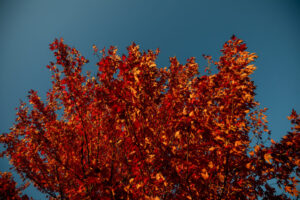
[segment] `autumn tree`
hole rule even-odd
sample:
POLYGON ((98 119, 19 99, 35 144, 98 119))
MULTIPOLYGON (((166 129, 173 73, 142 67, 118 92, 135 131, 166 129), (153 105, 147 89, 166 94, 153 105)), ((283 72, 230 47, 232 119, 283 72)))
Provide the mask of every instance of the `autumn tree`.
POLYGON ((201 69, 196 62, 194 57, 188 59, 186 64, 180 64, 176 57, 170 58, 170 68, 158 68, 155 62, 159 51, 140 51, 139 46, 133 43, 128 49, 128 55, 118 56, 116 48, 112 47, 107 51, 104 49, 99 52, 96 46, 92 47, 99 58, 97 75, 93 76, 83 73, 83 67, 88 61, 79 51, 64 44, 63 40, 55 40, 50 46, 56 58, 56 62, 52 62, 47 66, 52 74, 52 87, 47 94, 47 101, 42 101, 36 91, 30 90, 29 97, 30 108, 23 101, 18 109, 16 122, 8 134, 3 134, 0 141, 5 145, 5 151, 1 154, 7 156, 15 169, 24 180, 30 180, 37 189, 55 199, 216 199, 288 199, 292 196, 297 197, 299 191, 296 186, 299 179, 300 154, 299 150, 300 116, 294 110, 289 118, 295 127, 278 143, 271 139, 267 146, 265 140, 270 137, 265 113, 266 109, 261 109, 255 98, 255 86, 250 76, 256 68, 252 63, 257 57, 255 53, 246 52, 246 44, 234 36, 223 46, 221 58, 214 62, 210 56, 205 56, 211 67, 216 66, 215 73, 211 72, 209 67, 201 69), (279 193, 274 190, 282 188, 279 193))

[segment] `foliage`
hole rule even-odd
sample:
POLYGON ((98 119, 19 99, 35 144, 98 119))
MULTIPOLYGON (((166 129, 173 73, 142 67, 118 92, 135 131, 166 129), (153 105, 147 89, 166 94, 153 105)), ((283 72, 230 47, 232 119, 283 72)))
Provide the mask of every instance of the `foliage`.
MULTIPOLYGON (((141 52, 135 43, 128 47, 128 55, 118 56, 116 48, 112 47, 107 51, 102 50, 102 56, 97 64, 98 70, 96 78, 88 74, 83 76, 82 67, 89 61, 74 48, 69 47, 60 40, 55 40, 50 47, 57 59, 48 66, 52 73, 53 87, 47 94, 47 100, 43 103, 36 91, 30 90, 29 99, 32 109, 22 102, 18 110, 16 123, 9 133, 1 136, 1 142, 6 145, 6 150, 2 153, 8 156, 15 169, 24 179, 28 179, 41 191, 48 194, 53 198, 64 199, 256 199, 260 197, 267 199, 289 199, 284 193, 297 196, 296 184, 299 180, 299 135, 300 117, 294 110, 290 117, 295 129, 286 135, 279 144, 273 141, 269 147, 265 146, 264 140, 269 134, 265 112, 254 98, 255 85, 249 76, 253 73, 256 67, 252 63, 257 56, 246 51, 246 44, 234 36, 223 46, 221 58, 216 62, 209 56, 205 56, 210 65, 216 65, 217 71, 214 75, 208 67, 204 70, 208 73, 200 74, 195 58, 189 58, 184 66, 174 57, 170 59, 170 68, 158 68, 155 62, 159 51, 141 52), (285 192, 276 195, 274 186, 268 180, 274 180, 285 192)), ((98 55, 98 49, 94 45, 94 52, 98 55)))
POLYGON ((18 188, 16 186, 16 182, 13 180, 12 175, 12 174, 8 172, 3 172, 5 173, 0 172, 0 195, 1 199, 14 200, 29 200, 28 196, 26 195, 21 195, 21 191, 25 189, 28 186, 26 185, 22 186, 18 188))

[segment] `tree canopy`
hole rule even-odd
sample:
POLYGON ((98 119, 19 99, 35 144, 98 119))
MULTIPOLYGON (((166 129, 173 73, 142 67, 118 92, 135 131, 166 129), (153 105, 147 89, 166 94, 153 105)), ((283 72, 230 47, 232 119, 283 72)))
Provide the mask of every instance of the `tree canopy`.
POLYGON ((6 155, 17 172, 25 180, 29 180, 38 190, 49 195, 49 199, 216 199, 288 199, 292 196, 296 197, 300 194, 296 186, 299 181, 300 154, 299 150, 300 132, 300 116, 293 110, 289 118, 294 127, 279 143, 271 139, 264 108, 260 108, 259 103, 255 99, 255 86, 250 76, 256 69, 253 62, 257 57, 255 53, 247 52, 246 43, 234 36, 223 45, 221 57, 216 62, 209 56, 204 56, 209 63, 207 67, 199 67, 194 57, 189 58, 186 64, 180 64, 176 57, 170 58, 170 67, 159 68, 155 62, 160 50, 143 52, 134 43, 128 47, 128 55, 119 56, 115 47, 100 51, 93 45, 95 54, 99 56, 98 71, 94 77, 89 73, 83 73, 83 67, 88 61, 79 51, 56 39, 50 46, 57 60, 47 66, 52 74, 52 87, 47 94, 47 100, 43 102, 35 90, 31 90, 28 97, 31 107, 22 101, 18 109, 16 122, 9 133, 1 135, 0 142, 6 146, 1 156, 6 155), (275 192, 277 187, 282 188, 281 192, 275 192), (215 74, 210 70, 216 65, 215 74))

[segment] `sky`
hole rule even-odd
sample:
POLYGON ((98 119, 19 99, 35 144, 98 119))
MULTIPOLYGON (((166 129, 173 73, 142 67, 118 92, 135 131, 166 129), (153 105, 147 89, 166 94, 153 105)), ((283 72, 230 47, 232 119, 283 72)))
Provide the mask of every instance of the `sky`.
MULTIPOLYGON (((257 87, 256 96, 262 107, 268 107, 269 127, 272 133, 272 138, 277 141, 290 130, 291 125, 287 118, 293 108, 300 113, 300 66, 299 62, 300 54, 300 1, 283 0, 209 0, 205 1, 199 0, 92 0, 25 0, 0 0, 0 97, 0 133, 8 132, 15 119, 15 108, 19 106, 20 99, 26 101, 29 89, 35 89, 43 98, 50 87, 50 72, 45 66, 55 59, 49 49, 49 44, 56 38, 63 37, 66 44, 77 48, 84 56, 92 61, 85 67, 91 71, 96 69, 96 60, 93 54, 92 45, 96 44, 99 49, 113 45, 117 47, 121 53, 126 53, 126 47, 135 42, 144 50, 159 48, 161 52, 157 61, 159 67, 169 66, 169 57, 176 56, 181 63, 185 63, 186 59, 193 56, 197 58, 197 62, 203 67, 206 63, 201 54, 211 55, 216 61, 220 57, 222 45, 234 34, 247 43, 248 51, 257 53, 259 57, 256 62, 257 69, 252 77, 257 87)), ((43 195, 31 187, 25 193, 38 199, 44 199, 43 195)), ((0 159, 0 171, 7 171, 9 167, 7 159, 0 159)))

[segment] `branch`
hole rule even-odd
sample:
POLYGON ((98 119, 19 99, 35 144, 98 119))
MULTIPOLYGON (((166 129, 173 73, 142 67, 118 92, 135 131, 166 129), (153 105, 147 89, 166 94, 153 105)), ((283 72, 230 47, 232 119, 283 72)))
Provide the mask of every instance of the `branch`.
POLYGON ((228 168, 229 154, 228 150, 227 149, 226 159, 225 174, 225 178, 223 184, 222 192, 220 193, 219 200, 221 200, 225 192, 225 189, 227 184, 227 180, 229 172, 228 168))

